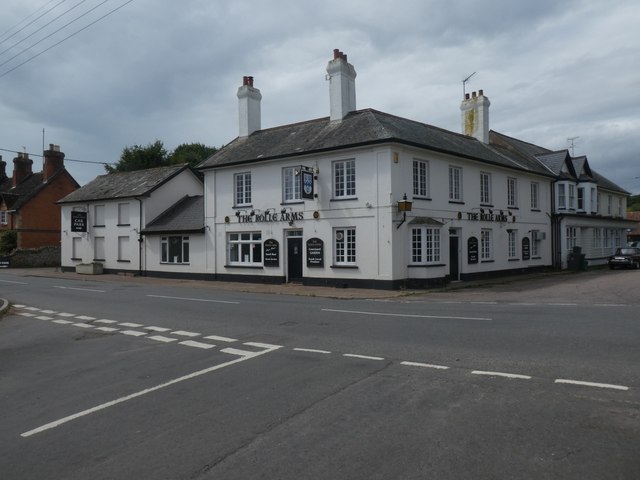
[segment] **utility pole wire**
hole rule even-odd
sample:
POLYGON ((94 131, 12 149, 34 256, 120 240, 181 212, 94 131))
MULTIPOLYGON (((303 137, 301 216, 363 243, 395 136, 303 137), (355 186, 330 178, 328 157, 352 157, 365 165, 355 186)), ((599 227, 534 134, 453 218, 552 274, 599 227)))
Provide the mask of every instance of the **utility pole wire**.
MULTIPOLYGON (((31 25, 51 11, 61 4, 67 0, 62 0, 39 16, 32 21, 3 40, 0 40, 0 44, 5 42, 31 25)), ((17 27, 22 23, 27 20, 32 16, 36 14, 40 9, 46 8, 47 4, 45 6, 41 7, 35 12, 31 14, 3 33, 0 37, 1 38, 8 34, 12 30, 17 27)))
MULTIPOLYGON (((74 159, 65 157, 65 162, 69 161, 70 162, 85 163, 89 164, 104 165, 116 165, 118 162, 106 162, 86 160, 74 159)), ((13 150, 8 149, 0 148, 0 151, 17 154, 21 153, 25 153, 32 157, 43 157, 43 155, 34 153, 26 152, 26 147, 23 146, 24 152, 20 152, 13 150)), ((44 134, 44 128, 43 131, 44 134)), ((44 146, 43 149, 44 152, 44 146)))
MULTIPOLYGON (((135 0, 129 0, 121 5, 115 8, 79 30, 69 35, 58 42, 52 45, 41 52, 29 58, 23 62, 12 68, 4 73, 0 74, 0 78, 4 77, 18 68, 31 61, 59 45, 65 41, 92 26, 108 16, 114 13, 128 4, 133 2, 135 0)), ((110 0, 105 0, 104 4, 105 2, 110 0)))
MULTIPOLYGON (((0 63, 0 67, 5 65, 28 50, 41 43, 65 28, 73 23, 74 23, 106 3, 111 0, 105 0, 74 19, 38 41, 30 46, 22 50, 4 62, 0 63)), ((25 63, 58 45, 67 39, 92 25, 104 17, 100 17, 96 22, 91 23, 82 29, 63 39, 59 42, 55 44, 36 55, 30 58, 25 62, 20 64, 13 69, 0 76, 1 77, 19 67, 25 63)))
POLYGON ((81 0, 81 1, 56 17, 38 29, 33 32, 12 45, 1 52, 0 51, 0 56, 9 51, 41 31, 48 26, 60 18, 79 6, 88 0, 81 0))

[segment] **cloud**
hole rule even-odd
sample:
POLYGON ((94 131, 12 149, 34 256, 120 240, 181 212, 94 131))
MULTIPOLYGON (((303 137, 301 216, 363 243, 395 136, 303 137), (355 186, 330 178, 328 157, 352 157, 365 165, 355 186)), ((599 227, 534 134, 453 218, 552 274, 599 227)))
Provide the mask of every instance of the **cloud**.
MULTIPOLYGON (((262 93, 263 128, 325 116, 330 112, 325 68, 334 47, 346 52, 357 71, 357 108, 373 108, 459 132, 462 79, 476 71, 466 90, 483 89, 491 99, 491 127, 497 130, 552 149, 568 147, 567 137, 579 137, 575 152, 586 154, 594 168, 633 193, 640 193, 640 173, 636 156, 640 126, 639 70, 640 48, 634 23, 640 13, 640 6, 630 0, 608 3, 583 0, 529 2, 456 0, 408 0, 401 3, 327 0, 319 3, 307 0, 154 2, 135 0, 105 19, 6 76, 0 78, 0 148, 41 150, 42 128, 46 128, 46 140, 60 144, 69 158, 116 162, 124 146, 162 140, 169 150, 186 141, 221 146, 237 136, 237 90, 243 75, 253 75, 262 93)), ((0 42, 2 33, 43 4, 37 1, 6 0, 0 20, 0 42)), ((81 184, 91 180, 102 167, 68 163, 68 167, 81 184)), ((95 12, 90 21, 125 2, 110 1, 95 12)), ((100 0, 87 0, 86 9, 98 4, 100 0)))

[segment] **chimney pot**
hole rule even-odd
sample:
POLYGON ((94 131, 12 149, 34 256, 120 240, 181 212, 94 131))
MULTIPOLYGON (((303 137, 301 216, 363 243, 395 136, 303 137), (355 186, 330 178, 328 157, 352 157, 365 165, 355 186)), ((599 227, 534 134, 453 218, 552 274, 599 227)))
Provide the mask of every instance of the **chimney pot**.
POLYGON ((472 93, 472 98, 476 98, 477 94, 474 90, 472 93))
POLYGON ((479 89, 478 94, 479 96, 483 96, 483 89, 479 89))
POLYGON ((465 99, 468 100, 470 99, 470 94, 468 93, 465 94, 465 99))
POLYGON ((339 49, 335 49, 333 50, 334 58, 335 59, 340 58, 340 53, 339 49))

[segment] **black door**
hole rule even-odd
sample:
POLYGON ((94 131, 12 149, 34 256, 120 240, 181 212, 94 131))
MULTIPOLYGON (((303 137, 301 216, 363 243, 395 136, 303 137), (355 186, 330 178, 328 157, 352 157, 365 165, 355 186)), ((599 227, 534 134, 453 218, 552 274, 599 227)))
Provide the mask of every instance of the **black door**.
POLYGON ((450 280, 454 281, 459 280, 459 244, 459 240, 457 236, 449 236, 449 247, 450 255, 449 259, 450 273, 450 280))
POLYGON ((288 277, 288 281, 291 282, 301 281, 302 279, 303 253, 302 255, 302 238, 291 237, 287 239, 287 255, 288 277))

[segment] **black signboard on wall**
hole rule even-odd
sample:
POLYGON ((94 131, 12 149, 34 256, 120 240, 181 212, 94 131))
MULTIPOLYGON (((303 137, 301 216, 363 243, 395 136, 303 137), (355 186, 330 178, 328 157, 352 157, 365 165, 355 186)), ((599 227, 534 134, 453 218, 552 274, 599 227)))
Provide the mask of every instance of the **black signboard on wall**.
POLYGON ((87 213, 82 211, 71 211, 71 232, 87 232, 87 213))
POLYGON ((527 237, 523 237, 522 242, 522 259, 525 260, 529 260, 530 258, 530 239, 527 237))
POLYGON ((474 264, 478 263, 478 241, 477 237, 469 237, 467 245, 468 264, 474 264))
POLYGON ((306 245, 306 249, 307 267, 324 267, 323 244, 324 242, 318 238, 312 238, 307 241, 306 245))
POLYGON ((312 171, 307 169, 303 167, 301 171, 301 197, 304 199, 314 199, 314 175, 312 171))
POLYGON ((264 242, 264 267, 279 267, 279 244, 277 240, 273 239, 269 239, 264 242))

